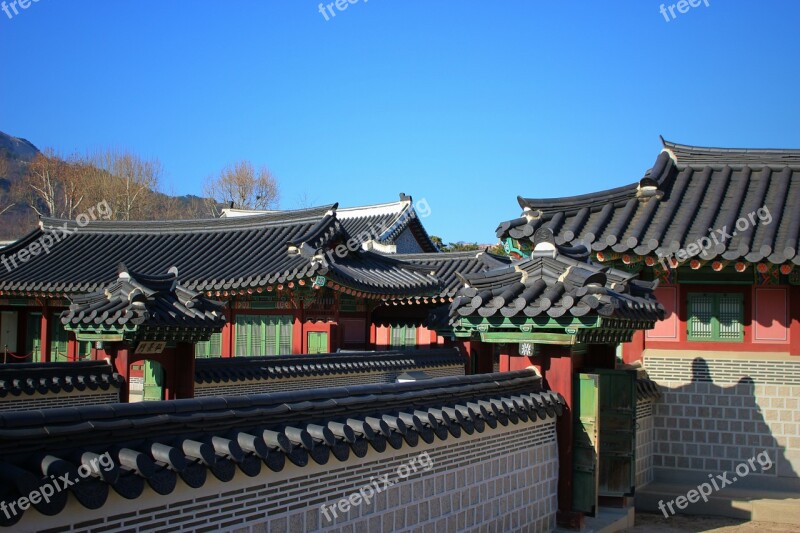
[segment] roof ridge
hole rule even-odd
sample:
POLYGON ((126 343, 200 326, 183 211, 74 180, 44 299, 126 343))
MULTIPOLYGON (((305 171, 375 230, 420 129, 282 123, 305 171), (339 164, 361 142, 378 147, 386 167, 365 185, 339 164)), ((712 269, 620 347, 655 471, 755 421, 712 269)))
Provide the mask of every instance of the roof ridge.
POLYGON ((66 228, 74 231, 79 230, 84 233, 106 233, 113 232, 136 233, 177 233, 201 231, 205 232, 256 229, 264 227, 277 227, 304 222, 316 221, 335 208, 336 204, 309 210, 301 210, 288 213, 302 216, 284 216, 286 212, 261 214, 248 217, 228 217, 179 220, 94 220, 82 226, 73 220, 40 216, 40 226, 41 230, 66 228))

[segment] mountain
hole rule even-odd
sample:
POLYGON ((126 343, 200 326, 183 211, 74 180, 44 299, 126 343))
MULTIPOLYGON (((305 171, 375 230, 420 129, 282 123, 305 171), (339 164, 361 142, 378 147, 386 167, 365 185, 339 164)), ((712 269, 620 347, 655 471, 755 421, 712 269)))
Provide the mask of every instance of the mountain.
POLYGON ((11 197, 11 189, 14 184, 23 180, 28 165, 36 156, 39 152, 38 148, 26 139, 17 138, 0 131, 0 212, 10 205, 15 204, 0 215, 0 240, 8 240, 18 238, 36 227, 37 218, 34 212, 25 204, 15 203, 11 197))
MULTIPOLYGON (((38 222, 38 215, 29 205, 12 192, 16 185, 23 185, 29 165, 41 151, 28 140, 16 137, 0 131, 0 241, 16 240, 35 228, 38 222)), ((155 219, 200 218, 209 216, 204 198, 192 195, 172 196, 156 191, 152 191, 152 208, 148 209, 148 215, 155 219)))

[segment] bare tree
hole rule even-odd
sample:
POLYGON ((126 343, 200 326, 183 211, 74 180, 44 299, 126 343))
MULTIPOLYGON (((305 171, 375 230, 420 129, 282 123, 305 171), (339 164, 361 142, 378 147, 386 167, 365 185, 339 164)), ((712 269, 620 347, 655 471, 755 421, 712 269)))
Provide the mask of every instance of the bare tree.
POLYGON ((84 178, 80 163, 73 159, 68 161, 62 158, 51 149, 47 149, 42 153, 38 153, 28 166, 25 179, 17 184, 14 196, 25 202, 40 216, 63 218, 73 218, 84 198, 85 188, 84 178))
MULTIPOLYGON (((0 192, 0 216, 8 210, 12 208, 15 204, 10 196, 9 192, 4 188, 0 192)), ((8 171, 8 165, 5 157, 0 156, 0 177, 5 178, 8 171)))
POLYGON ((242 160, 232 165, 227 166, 215 177, 208 178, 204 187, 204 194, 208 199, 207 203, 213 216, 218 216, 220 205, 231 206, 235 208, 260 210, 273 209, 278 206, 279 193, 277 181, 270 171, 264 165, 256 171, 252 163, 246 160, 242 160))
POLYGON ((162 167, 159 159, 145 159, 131 152, 108 149, 89 155, 86 160, 88 173, 92 174, 91 181, 100 195, 99 200, 105 200, 111 204, 114 213, 113 218, 122 220, 147 219, 153 206, 155 191, 158 187, 162 174, 162 167))
POLYGON ((307 191, 305 191, 299 195, 298 194, 298 199, 296 205, 297 209, 306 209, 311 208, 315 206, 315 200, 311 198, 307 191))

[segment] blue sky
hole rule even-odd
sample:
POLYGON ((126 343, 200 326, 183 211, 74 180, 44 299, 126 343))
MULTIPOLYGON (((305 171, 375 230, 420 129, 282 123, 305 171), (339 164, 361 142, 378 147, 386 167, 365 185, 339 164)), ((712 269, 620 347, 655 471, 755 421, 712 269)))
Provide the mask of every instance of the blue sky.
POLYGON ((425 226, 446 241, 493 242, 496 223, 520 215, 515 196, 549 197, 579 194, 635 182, 653 163, 660 149, 659 133, 676 142, 715 146, 800 148, 800 40, 797 36, 800 1, 709 0, 667 22, 657 0, 465 2, 422 0, 360 0, 327 20, 318 12, 318 0, 160 1, 40 0, 10 19, 0 10, 0 130, 66 153, 120 146, 162 161, 165 171, 163 190, 177 194, 201 194, 203 179, 240 158, 267 165, 280 180, 282 209, 338 201, 345 206, 394 201, 400 191, 426 200, 432 209, 425 226))

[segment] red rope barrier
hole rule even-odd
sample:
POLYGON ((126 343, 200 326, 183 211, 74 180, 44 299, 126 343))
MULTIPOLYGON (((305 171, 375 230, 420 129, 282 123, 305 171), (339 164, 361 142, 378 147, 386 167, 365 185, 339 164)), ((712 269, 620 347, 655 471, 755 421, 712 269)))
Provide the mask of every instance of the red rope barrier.
POLYGON ((5 352, 5 355, 8 355, 16 359, 26 359, 31 356, 34 353, 32 352, 26 355, 18 355, 12 352, 5 352))

